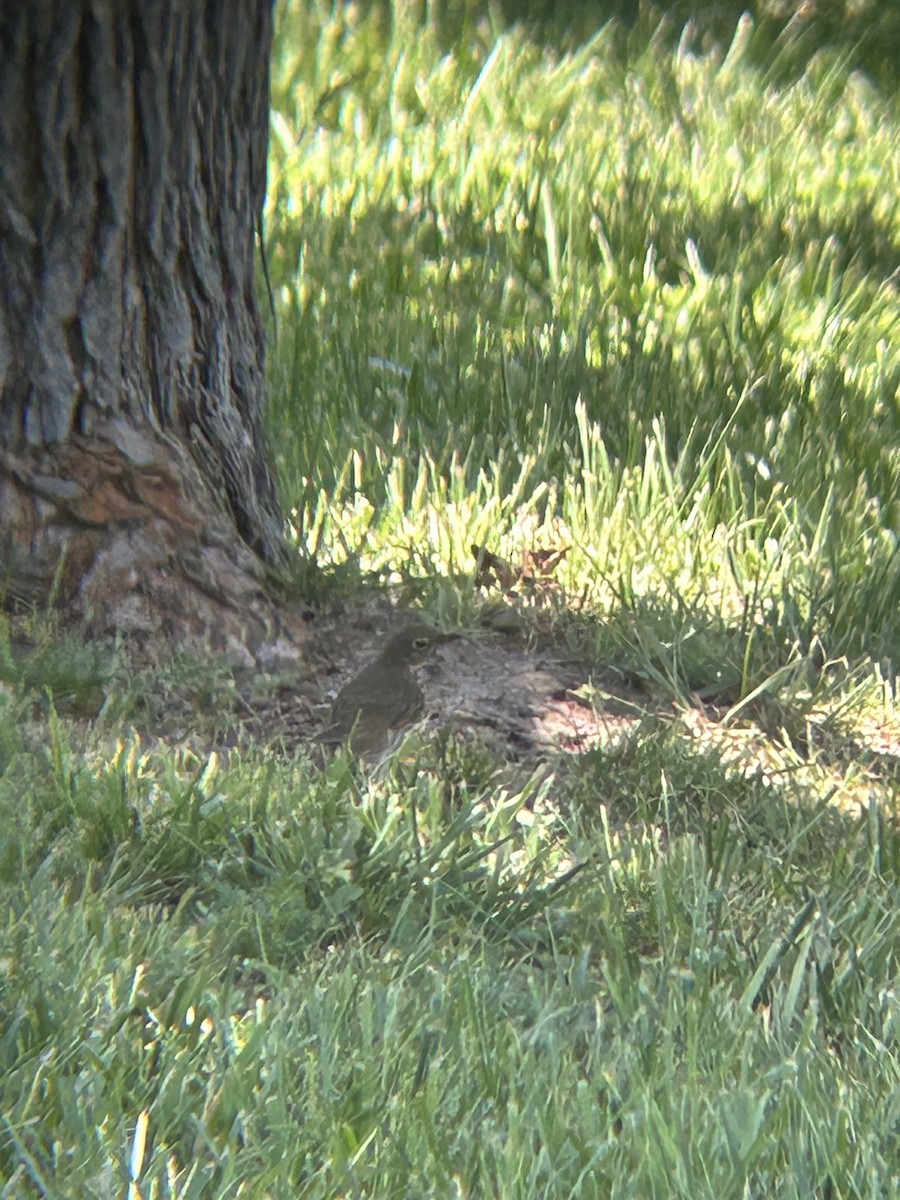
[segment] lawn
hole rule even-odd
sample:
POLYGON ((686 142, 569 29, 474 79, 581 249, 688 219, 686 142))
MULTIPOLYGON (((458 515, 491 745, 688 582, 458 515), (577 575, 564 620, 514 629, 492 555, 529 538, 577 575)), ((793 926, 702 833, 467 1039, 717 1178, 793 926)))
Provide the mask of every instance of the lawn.
POLYGON ((120 649, 67 644, 46 614, 34 614, 27 654, 0 630, 0 1197, 305 1197, 701 1200, 888 1198, 900 1192, 900 712, 896 693, 900 650, 900 103, 881 73, 830 37, 823 3, 781 33, 743 17, 725 31, 591 22, 583 5, 576 37, 545 36, 460 4, 455 25, 430 6, 287 2, 278 7, 262 301, 271 308, 269 433, 297 561, 289 583, 310 602, 310 624, 350 653, 389 601, 457 632, 479 662, 550 662, 579 676, 566 701, 592 719, 595 736, 550 747, 521 741, 514 676, 497 687, 490 716, 434 722, 374 771, 342 754, 320 762, 291 680, 244 680, 220 663, 125 661, 120 649))

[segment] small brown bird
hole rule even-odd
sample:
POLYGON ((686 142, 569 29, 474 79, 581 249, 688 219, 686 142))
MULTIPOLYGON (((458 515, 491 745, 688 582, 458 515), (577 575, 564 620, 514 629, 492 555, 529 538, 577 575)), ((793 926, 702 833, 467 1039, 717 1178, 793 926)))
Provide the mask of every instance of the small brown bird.
POLYGON ((390 747, 397 733, 415 722, 424 710, 424 696, 411 672, 412 667, 423 660, 436 645, 450 640, 456 635, 449 635, 422 622, 415 622, 391 636, 380 653, 340 690, 333 704, 330 726, 319 736, 319 741, 332 746, 348 743, 352 754, 367 758, 379 756, 390 747))

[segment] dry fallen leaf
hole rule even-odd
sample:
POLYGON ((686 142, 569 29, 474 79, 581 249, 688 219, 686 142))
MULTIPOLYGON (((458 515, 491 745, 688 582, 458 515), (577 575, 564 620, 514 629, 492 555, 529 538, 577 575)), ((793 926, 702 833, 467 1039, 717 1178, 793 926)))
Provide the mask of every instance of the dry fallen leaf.
POLYGON ((569 547, 561 547, 557 548, 525 550, 523 557, 522 579, 527 581, 551 576, 568 552, 569 547))
POLYGON ((476 571, 476 584, 487 589, 498 585, 504 592, 513 589, 521 576, 521 571, 485 548, 473 543, 471 547, 471 551, 478 564, 476 571))
POLYGON ((526 549, 523 553, 521 566, 515 566, 478 544, 472 544, 471 551, 477 561, 476 584, 486 589, 496 586, 507 592, 514 590, 521 583, 532 586, 549 579, 568 552, 569 547, 526 549))

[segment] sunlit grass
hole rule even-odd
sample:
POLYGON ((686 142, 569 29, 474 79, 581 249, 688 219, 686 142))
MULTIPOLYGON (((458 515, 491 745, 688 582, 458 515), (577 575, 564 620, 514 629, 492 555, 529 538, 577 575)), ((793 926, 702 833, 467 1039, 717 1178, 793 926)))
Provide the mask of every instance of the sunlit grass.
MULTIPOLYGON (((21 846, 21 872, 5 884, 2 1156, 13 1195, 108 1189, 128 1164, 155 1194, 340 1194, 352 1185, 362 1194, 468 1194, 530 1194, 542 1178, 549 1195, 642 1195, 666 1181, 693 1196, 739 1196, 745 1185, 781 1194, 813 1194, 823 1178, 891 1180, 892 1115, 898 1082, 889 1048, 896 1040, 897 833, 873 808, 852 819, 823 804, 795 804, 789 786, 724 774, 719 759, 662 727, 580 766, 570 781, 534 780, 516 794, 460 774, 461 761, 400 763, 374 788, 339 759, 326 774, 250 756, 229 766, 122 745, 111 758, 57 730, 51 748, 18 749, 19 775, 44 771, 53 787, 74 797, 92 773, 108 806, 79 807, 70 832, 49 854, 32 840, 21 846), (103 838, 115 797, 131 816, 111 853, 103 838), (811 1182, 803 1192, 782 1191, 801 1167, 811 1182), (143 1120, 149 1139, 135 1161, 136 1128, 143 1120), (567 873, 573 850, 589 865, 573 878, 567 873)), ((0 778, 5 826, 17 793, 0 778)))
MULTIPOLYGON (((285 490, 301 544, 327 559, 347 554, 347 532, 376 516, 387 536, 370 529, 375 559, 404 548, 393 536, 397 523, 435 530, 434 504, 462 522, 455 535, 424 542, 448 571, 480 524, 506 536, 520 518, 511 498, 566 522, 582 589, 597 584, 595 547, 607 542, 623 560, 601 567, 626 576, 638 542, 645 563, 645 590, 672 573, 664 559, 679 555, 696 589, 721 590, 701 561, 710 527, 742 528, 732 559, 787 539, 817 565, 821 591, 860 599, 830 622, 831 650, 895 655, 895 611, 900 600, 897 309, 893 247, 899 234, 897 124, 888 99, 823 53, 791 87, 775 87, 746 55, 753 29, 742 24, 727 55, 695 53, 686 40, 673 56, 652 43, 622 59, 622 34, 610 25, 579 52, 557 60, 531 46, 520 31, 481 34, 448 56, 426 30, 413 39, 401 9, 391 30, 359 15, 337 19, 317 54, 285 59, 277 84, 270 222, 272 267, 283 324, 273 363, 273 417, 285 490), (610 509, 633 474, 639 477, 642 508, 608 532, 610 509), (326 511, 339 512, 340 542, 328 544, 326 511), (330 116, 313 127, 307 116, 321 104, 330 116), (471 517, 458 511, 458 495, 467 490, 471 517), (675 475, 677 498, 666 494, 665 472, 675 475), (655 502, 669 514, 644 524, 655 502)), ((299 46, 316 26, 295 10, 290 19, 299 46)))

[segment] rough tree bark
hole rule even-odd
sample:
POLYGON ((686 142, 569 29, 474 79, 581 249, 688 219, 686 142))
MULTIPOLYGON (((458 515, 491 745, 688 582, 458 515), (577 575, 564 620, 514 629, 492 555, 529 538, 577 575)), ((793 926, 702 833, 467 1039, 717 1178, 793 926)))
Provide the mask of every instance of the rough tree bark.
POLYGON ((272 0, 29 0, 0 6, 0 586, 8 601, 45 604, 50 596, 101 634, 112 630, 188 638, 253 660, 292 638, 267 595, 266 576, 283 556, 282 523, 261 433, 265 349, 254 284, 254 250, 265 189, 272 0))

